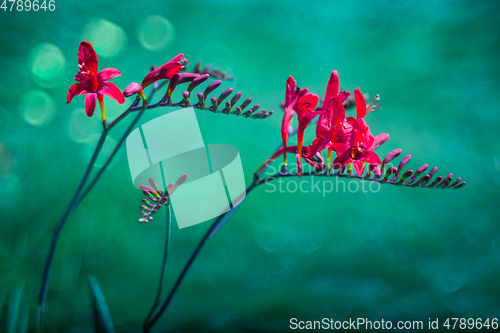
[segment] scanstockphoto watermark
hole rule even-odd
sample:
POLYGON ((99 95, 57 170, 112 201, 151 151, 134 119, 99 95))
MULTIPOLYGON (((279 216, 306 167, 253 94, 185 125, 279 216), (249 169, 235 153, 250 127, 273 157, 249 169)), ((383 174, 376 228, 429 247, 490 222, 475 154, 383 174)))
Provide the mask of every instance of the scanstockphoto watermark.
MULTIPOLYGON (((265 192, 270 193, 293 193, 297 192, 306 193, 322 193, 323 197, 331 193, 355 193, 359 192, 366 193, 376 193, 380 191, 381 184, 377 181, 367 180, 361 177, 347 177, 346 173, 342 173, 342 177, 333 175, 329 177, 325 171, 319 171, 307 165, 310 170, 304 170, 304 172, 310 172, 311 174, 302 178, 294 177, 281 178, 276 176, 278 171, 275 166, 270 165, 266 171, 266 175, 270 175, 265 181, 265 192)), ((288 173, 297 174, 297 165, 292 163, 288 165, 288 173)), ((352 175, 356 175, 356 171, 352 169, 352 175)), ((392 167, 388 163, 387 168, 392 167)))

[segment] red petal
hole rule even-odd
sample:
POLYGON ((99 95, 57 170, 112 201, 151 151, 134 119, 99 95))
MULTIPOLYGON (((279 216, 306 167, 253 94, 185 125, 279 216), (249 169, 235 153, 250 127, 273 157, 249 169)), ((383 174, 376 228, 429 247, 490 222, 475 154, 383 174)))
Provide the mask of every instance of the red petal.
POLYGON ((78 72, 74 77, 75 80, 81 83, 85 82, 87 79, 86 75, 85 75, 80 72, 78 72))
POLYGON ((341 91, 338 95, 338 97, 343 104, 349 97, 350 95, 350 92, 345 91, 341 91))
POLYGON ((359 131, 363 134, 367 133, 366 132, 369 128, 364 119, 360 118, 359 118, 351 125, 353 125, 353 129, 355 129, 359 131))
POLYGON ((118 87, 114 84, 110 82, 105 81, 100 83, 99 88, 96 92, 96 93, 100 94, 105 95, 114 99, 120 104, 122 104, 126 101, 122 93, 118 87))
POLYGON ((314 155, 319 152, 327 148, 327 144, 328 146, 330 141, 329 138, 321 137, 322 138, 318 138, 314 139, 312 144, 309 149, 309 155, 314 155))
POLYGON ((67 96, 67 104, 69 104, 73 98, 74 96, 86 94, 90 93, 91 91, 89 84, 86 82, 82 83, 77 83, 72 85, 69 89, 67 96))
POLYGON ((353 129, 351 133, 350 143, 350 147, 361 146, 361 143, 362 145, 364 139, 362 133, 357 130, 353 129))
POLYGON ((97 78, 99 82, 106 81, 119 76, 122 74, 116 69, 112 68, 107 68, 105 69, 104 69, 97 74, 97 78))
POLYGON ((370 148, 373 144, 374 140, 374 136, 371 134, 369 130, 368 129, 364 137, 364 141, 362 145, 360 146, 364 149, 370 149, 370 148))
POLYGON ((348 149, 340 155, 336 157, 334 161, 333 162, 333 166, 332 164, 333 169, 339 169, 345 165, 350 158, 350 149, 348 149))
POLYGON ((95 75, 97 74, 98 70, 98 60, 97 55, 94 49, 90 43, 85 41, 83 41, 80 45, 78 55, 78 63, 81 65, 85 66, 89 71, 95 75))
POLYGON ((344 110, 343 104, 338 97, 334 97, 328 102, 332 104, 331 105, 333 109, 333 113, 332 126, 341 126, 343 123, 345 119, 345 108, 344 110))
POLYGON ((180 72, 181 65, 178 61, 185 55, 183 54, 179 54, 160 67, 156 68, 144 77, 141 85, 144 88, 157 81, 163 79, 168 79, 180 72))
POLYGON ((168 79, 175 75, 176 73, 177 75, 180 71, 181 64, 179 63, 168 63, 170 64, 166 64, 160 67, 160 76, 163 78, 168 79))
POLYGON ((290 123, 292 118, 295 113, 295 109, 294 111, 293 108, 287 108, 286 107, 284 116, 282 121, 281 132, 282 139, 283 143, 283 146, 286 147, 287 143, 289 128, 290 123))
POLYGON ((85 99, 85 103, 86 113, 88 117, 92 117, 93 116, 96 104, 96 93, 88 93, 85 99))
POLYGON ((336 129, 332 132, 332 137, 331 139, 333 143, 343 143, 347 144, 350 140, 350 134, 351 130, 347 130, 341 127, 336 129))
POLYGON ((346 120, 348 124, 353 125, 356 121, 356 119, 352 117, 347 117, 346 120))
POLYGON ((355 160, 354 162, 353 160, 353 164, 357 174, 360 175, 362 175, 364 171, 364 165, 362 161, 355 160))
POLYGON ((359 159, 366 162, 370 164, 374 164, 376 165, 381 164, 381 161, 377 154, 372 151, 368 150, 366 150, 360 154, 362 154, 362 157, 359 159))
POLYGON ((347 144, 340 143, 337 143, 330 145, 329 149, 330 149, 334 151, 339 155, 343 154, 349 147, 347 144))
POLYGON ((357 119, 363 118, 366 114, 367 109, 366 108, 366 102, 364 97, 360 91, 359 88, 356 88, 354 94, 355 102, 357 113, 357 119))
POLYGON ((317 104, 319 99, 318 96, 312 93, 310 93, 301 97, 298 102, 296 107, 296 111, 299 118, 299 120, 304 117, 305 114, 315 108, 317 104))
POLYGON ((184 54, 182 53, 178 55, 173 58, 167 62, 167 64, 170 63, 175 63, 182 59, 184 56, 184 54))
POLYGON ((339 91, 339 79, 338 74, 336 70, 334 70, 331 74, 326 89, 324 103, 327 104, 330 100, 333 97, 338 95, 339 91))
POLYGON ((292 76, 289 76, 286 83, 285 103, 285 106, 287 106, 291 103, 295 89, 296 83, 292 76))
POLYGON ((157 81, 163 79, 169 79, 176 74, 180 72, 181 64, 179 63, 167 63, 155 69, 148 74, 143 80, 141 84, 144 88, 157 81))
POLYGON ((331 109, 327 108, 326 112, 322 113, 319 118, 316 127, 316 137, 319 138, 323 137, 327 137, 329 133, 329 129, 331 121, 332 113, 331 109))

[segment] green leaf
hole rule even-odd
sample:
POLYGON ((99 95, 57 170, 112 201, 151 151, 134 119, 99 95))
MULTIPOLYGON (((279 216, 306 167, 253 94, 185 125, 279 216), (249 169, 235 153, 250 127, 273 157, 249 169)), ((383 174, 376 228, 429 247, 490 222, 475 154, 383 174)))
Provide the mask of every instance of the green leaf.
POLYGON ((9 292, 8 313, 6 331, 8 333, 12 333, 19 332, 19 328, 22 323, 23 322, 19 323, 20 319, 20 303, 24 285, 20 285, 22 286, 18 286, 9 292))
POLYGON ((95 276, 89 276, 89 281, 91 289, 92 295, 92 299, 94 319, 94 327, 96 333, 113 333, 115 332, 109 309, 106 303, 105 298, 102 292, 97 280, 95 276))
POLYGON ((22 309, 18 315, 18 332, 21 333, 26 333, 28 332, 29 324, 29 310, 27 306, 23 306, 22 309))
POLYGON ((6 288, 4 289, 0 289, 0 319, 1 317, 4 305, 5 300, 8 293, 6 288))

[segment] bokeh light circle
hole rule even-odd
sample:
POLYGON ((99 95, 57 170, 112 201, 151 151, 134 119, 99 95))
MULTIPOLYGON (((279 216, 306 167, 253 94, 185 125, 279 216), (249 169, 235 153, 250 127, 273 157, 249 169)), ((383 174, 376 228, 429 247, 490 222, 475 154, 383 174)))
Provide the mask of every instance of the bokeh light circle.
POLYGON ((93 141, 96 135, 99 136, 100 132, 102 129, 102 124, 99 117, 88 117, 84 109, 82 108, 78 108, 73 111, 70 117, 68 124, 68 134, 71 140, 80 143, 85 143, 93 141))
POLYGON ((51 96, 44 92, 40 90, 29 90, 20 97, 20 112, 23 119, 28 123, 35 126, 43 126, 49 124, 53 119, 56 113, 56 107, 54 102, 51 96))
POLYGON ((296 226, 293 231, 293 239, 295 250, 299 253, 308 254, 316 251, 323 246, 326 240, 326 231, 322 228, 318 226, 296 226))
POLYGON ((274 225, 263 225, 257 228, 256 235, 257 241, 260 246, 267 251, 274 253, 279 253, 284 251, 287 246, 289 242, 289 230, 287 226, 281 225, 280 226, 274 225))
POLYGON ((61 50, 55 45, 47 43, 42 43, 35 47, 31 52, 29 58, 29 67, 37 84, 43 87, 55 87, 61 80, 63 76, 66 60, 61 50))
POLYGON ((91 43, 98 55, 104 58, 118 58, 125 50, 128 43, 128 37, 121 27, 109 21, 99 18, 95 18, 90 20, 85 27, 83 34, 83 39, 91 43))
POLYGON ((141 21, 138 25, 137 32, 137 36, 140 43, 143 47, 150 51, 157 52, 162 50, 174 40, 175 36, 175 28, 168 20, 161 16, 157 15, 153 15, 147 17, 141 21))

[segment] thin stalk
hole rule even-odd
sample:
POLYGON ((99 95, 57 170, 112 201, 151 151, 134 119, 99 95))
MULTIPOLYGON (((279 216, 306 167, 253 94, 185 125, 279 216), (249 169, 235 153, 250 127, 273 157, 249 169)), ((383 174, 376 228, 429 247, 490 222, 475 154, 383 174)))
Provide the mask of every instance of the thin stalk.
POLYGON ((95 150, 84 174, 64 213, 59 222, 53 231, 48 255, 46 259, 43 273, 42 284, 40 293, 38 315, 39 332, 42 328, 44 307, 46 299, 48 287, 48 281, 52 262, 56 247, 57 239, 68 218, 76 205, 78 196, 80 193, 91 172, 99 154, 107 137, 108 130, 104 129, 95 150))
POLYGON ((141 112, 137 115, 123 135, 114 149, 111 153, 106 161, 103 165, 98 171, 89 184, 78 198, 77 204, 79 204, 93 188, 100 178, 109 165, 112 161, 114 157, 138 121, 146 109, 144 107, 141 112))
POLYGON ((167 259, 170 246, 171 224, 171 210, 170 203, 168 203, 167 213, 167 217, 166 219, 167 223, 166 230, 166 238, 165 247, 162 266, 160 278, 158 287, 153 305, 144 323, 145 325, 149 321, 154 312, 157 308, 160 302, 160 299, 163 287, 164 280, 167 264, 167 259))
MULTIPOLYGON (((221 215, 213 222, 199 242, 197 246, 187 262, 166 299, 163 302, 160 308, 154 317, 150 320, 145 322, 143 326, 143 333, 148 333, 160 318, 167 308, 185 276, 194 261, 205 243, 213 234, 218 225, 225 224, 234 213, 235 207, 233 209, 221 215)), ((247 194, 251 192, 257 185, 253 182, 246 190, 247 194)), ((241 201, 240 205, 243 203, 241 201)))

